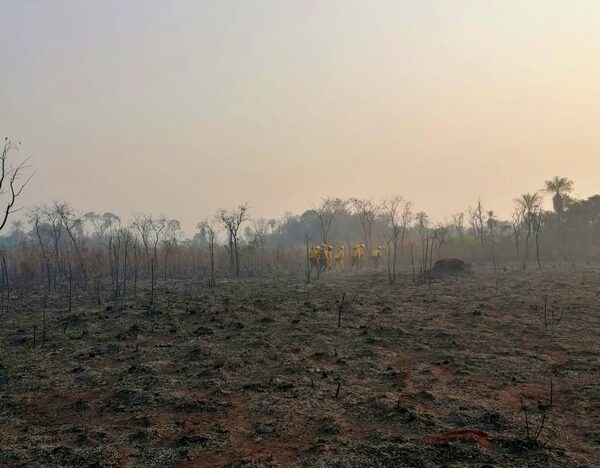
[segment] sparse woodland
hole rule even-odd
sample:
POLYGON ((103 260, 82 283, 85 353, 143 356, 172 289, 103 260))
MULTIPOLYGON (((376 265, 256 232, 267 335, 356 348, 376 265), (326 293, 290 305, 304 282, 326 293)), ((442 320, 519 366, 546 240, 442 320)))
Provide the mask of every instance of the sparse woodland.
POLYGON ((80 211, 64 201, 15 210, 32 174, 26 159, 14 165, 16 144, 6 139, 0 168, 4 219, 0 247, 0 321, 5 325, 4 360, 0 367, 0 399, 0 465, 123 466, 233 466, 249 462, 258 466, 431 466, 442 465, 593 466, 599 440, 597 378, 598 324, 595 306, 600 285, 600 194, 584 200, 572 199, 573 181, 557 177, 546 182, 543 189, 516 197, 511 220, 501 220, 482 199, 438 224, 414 202, 398 196, 383 200, 326 198, 300 215, 287 213, 280 219, 255 219, 247 203, 199 220, 196 234, 186 239, 178 220, 152 214, 134 214, 126 221, 115 214, 80 211), (331 270, 312 277, 309 250, 314 243, 345 247, 344 271, 331 270), (439 279, 430 275, 436 261, 461 259, 473 265, 476 274, 439 279), (351 268, 350 250, 357 242, 365 245, 365 261, 360 269, 351 268), (368 253, 380 244, 385 251, 377 269, 368 253), (552 211, 542 209, 547 198, 552 200, 552 211))
MULTIPOLYGON (((136 296, 140 281, 151 281, 157 294, 170 281, 175 279, 216 284, 219 277, 263 275, 304 274, 307 268, 306 244, 327 244, 349 246, 360 241, 365 244, 367 253, 365 267, 369 267, 369 253, 375 244, 385 246, 387 261, 383 266, 387 269, 390 283, 396 282, 396 272, 416 270, 415 280, 424 279, 435 260, 454 256, 476 265, 496 269, 543 269, 544 265, 600 262, 600 194, 581 201, 569 197, 572 181, 556 178, 547 182, 544 190, 522 195, 514 200, 514 211, 511 220, 501 220, 478 199, 472 207, 451 216, 451 221, 435 224, 426 213, 417 211, 417 204, 397 196, 379 203, 372 200, 355 198, 348 200, 328 198, 300 215, 286 214, 280 219, 253 219, 251 209, 246 203, 232 210, 224 209, 198 223, 198 231, 190 238, 185 238, 178 220, 150 214, 136 214, 127 221, 110 212, 100 213, 79 211, 66 202, 57 202, 24 209, 12 223, 6 223, 0 242, 3 268, 1 285, 5 302, 9 302, 11 294, 21 294, 30 288, 39 288, 49 294, 68 287, 87 292, 99 302, 117 297, 136 296), (546 196, 553 199, 554 210, 546 211, 541 207, 546 196)), ((345 260, 346 268, 350 270, 350 257, 347 253, 345 260)))

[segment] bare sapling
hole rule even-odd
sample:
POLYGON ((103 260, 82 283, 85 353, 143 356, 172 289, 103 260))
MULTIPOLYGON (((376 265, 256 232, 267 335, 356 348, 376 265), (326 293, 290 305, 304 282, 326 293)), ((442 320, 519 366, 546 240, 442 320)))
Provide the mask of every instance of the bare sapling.
POLYGON ((9 274, 7 264, 5 251, 3 250, 1 251, 2 263, 2 267, 5 289, 5 297, 4 308, 6 313, 8 313, 10 308, 10 285, 9 274))
POLYGON ((561 322, 563 318, 564 314, 564 308, 562 308, 559 316, 555 318, 554 307, 549 307, 548 299, 547 295, 543 297, 542 313, 543 311, 544 328, 548 328, 550 326, 552 330, 556 330, 556 329, 561 322), (550 312, 550 317, 548 313, 548 312, 550 312))
POLYGON ((155 283, 155 279, 154 270, 155 272, 154 265, 154 258, 152 258, 151 261, 151 290, 150 305, 154 307, 155 299, 155 286, 154 288, 155 283))
POLYGON ((335 399, 338 399, 339 397, 340 392, 341 388, 341 379, 338 383, 336 390, 335 397, 335 399))
POLYGON ((44 305, 43 313, 43 317, 42 336, 42 347, 45 343, 46 341, 46 309, 44 305))
POLYGON ((547 328, 548 322, 547 316, 548 304, 548 297, 546 296, 544 296, 543 311, 544 323, 544 327, 547 328))
POLYGON ((310 241, 308 231, 305 235, 306 258, 306 265, 305 280, 307 284, 311 282, 311 271, 312 269, 310 255, 310 241))
POLYGON ((344 304, 346 293, 343 293, 342 297, 338 306, 338 327, 342 326, 341 325, 341 317, 342 311, 344 304))
POLYGON ((549 395, 547 401, 543 403, 541 401, 536 405, 540 413, 537 423, 534 423, 534 415, 532 412, 530 418, 529 408, 522 396, 521 399, 521 410, 523 411, 525 426, 525 440, 528 445, 532 447, 547 446, 553 436, 548 430, 546 431, 549 435, 544 443, 541 443, 542 436, 550 415, 552 409, 554 405, 554 385, 552 377, 550 377, 549 386, 549 395))
POLYGON ((342 297, 338 305, 338 328, 341 327, 341 322, 342 312, 352 312, 353 307, 357 299, 358 295, 358 293, 357 293, 352 297, 351 301, 347 302, 345 301, 346 295, 346 293, 343 293, 342 297))
POLYGON ((416 282, 416 276, 414 258, 414 251, 412 243, 410 246, 411 257, 412 275, 412 279, 413 283, 416 282))
POLYGON ((392 259, 392 236, 387 235, 389 234, 384 234, 384 240, 386 244, 387 250, 387 262, 388 282, 391 286, 394 282, 393 278, 392 259))

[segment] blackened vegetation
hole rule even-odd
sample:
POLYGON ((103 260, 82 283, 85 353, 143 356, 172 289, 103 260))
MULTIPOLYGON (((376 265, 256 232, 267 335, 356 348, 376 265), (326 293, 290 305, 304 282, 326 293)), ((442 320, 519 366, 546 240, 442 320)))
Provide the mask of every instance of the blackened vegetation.
POLYGON ((600 376, 597 272, 495 272, 475 271, 470 275, 439 278, 427 284, 412 281, 410 272, 398 276, 395 287, 390 287, 386 273, 331 277, 306 285, 301 277, 221 279, 216 287, 172 281, 167 291, 140 280, 137 300, 116 299, 99 307, 94 297, 73 291, 70 314, 64 296, 48 294, 34 292, 4 315, 0 343, 0 465, 17 466, 383 466, 396 467, 469 466, 598 466, 600 400, 596 385, 600 376))

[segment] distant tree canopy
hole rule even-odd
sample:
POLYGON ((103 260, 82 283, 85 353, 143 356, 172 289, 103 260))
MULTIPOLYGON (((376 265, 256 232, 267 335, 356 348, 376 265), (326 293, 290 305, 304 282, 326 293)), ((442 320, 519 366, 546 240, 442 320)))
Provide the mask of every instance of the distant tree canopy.
POLYGON ((8 260, 5 276, 30 284, 43 284, 46 289, 58 288, 73 271, 79 284, 100 291, 111 291, 115 294, 134 289, 133 285, 159 271, 163 281, 177 277, 211 276, 213 285, 217 276, 278 273, 302 273, 306 267, 306 243, 349 247, 360 242, 367 246, 366 258, 370 255, 369 249, 379 245, 385 248, 390 282, 395 282, 397 271, 414 268, 423 274, 434 260, 446 255, 499 269, 508 264, 525 268, 529 265, 542 268, 545 261, 600 261, 600 194, 582 200, 570 198, 573 184, 569 179, 557 177, 547 182, 542 190, 515 197, 513 216, 510 220, 502 219, 479 198, 468 210, 453 214, 449 222, 434 223, 427 213, 414 208, 411 202, 397 196, 380 202, 367 199, 326 198, 300 214, 285 213, 280 219, 253 218, 247 203, 230 210, 222 210, 198 223, 197 231, 188 238, 184 237, 179 221, 149 214, 136 214, 128 223, 113 213, 79 212, 67 203, 57 203, 29 208, 21 219, 15 219, 8 232, 0 237, 0 247, 8 260), (553 210, 542 209, 543 195, 552 196, 553 210))

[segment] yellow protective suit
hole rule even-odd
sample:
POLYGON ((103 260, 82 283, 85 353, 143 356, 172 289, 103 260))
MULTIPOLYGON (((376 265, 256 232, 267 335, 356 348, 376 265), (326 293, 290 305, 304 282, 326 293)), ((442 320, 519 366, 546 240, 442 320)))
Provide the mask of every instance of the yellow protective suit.
POLYGON ((321 252, 321 250, 319 246, 312 246, 309 251, 309 255, 310 265, 311 269, 315 268, 319 269, 319 263, 321 252))
POLYGON ((351 255, 352 263, 352 267, 355 269, 359 269, 362 267, 364 252, 364 244, 357 244, 353 246, 351 255))
POLYGON ((333 247, 330 245, 328 245, 325 250, 325 257, 326 267, 327 269, 331 269, 333 261, 333 247))
POLYGON ((383 247, 379 245, 372 249, 371 256, 372 263, 375 269, 377 270, 379 266, 379 264, 383 256, 383 247))
POLYGON ((342 271, 344 270, 344 266, 345 252, 344 246, 339 246, 336 250, 334 259, 335 257, 336 270, 338 271, 342 271))

